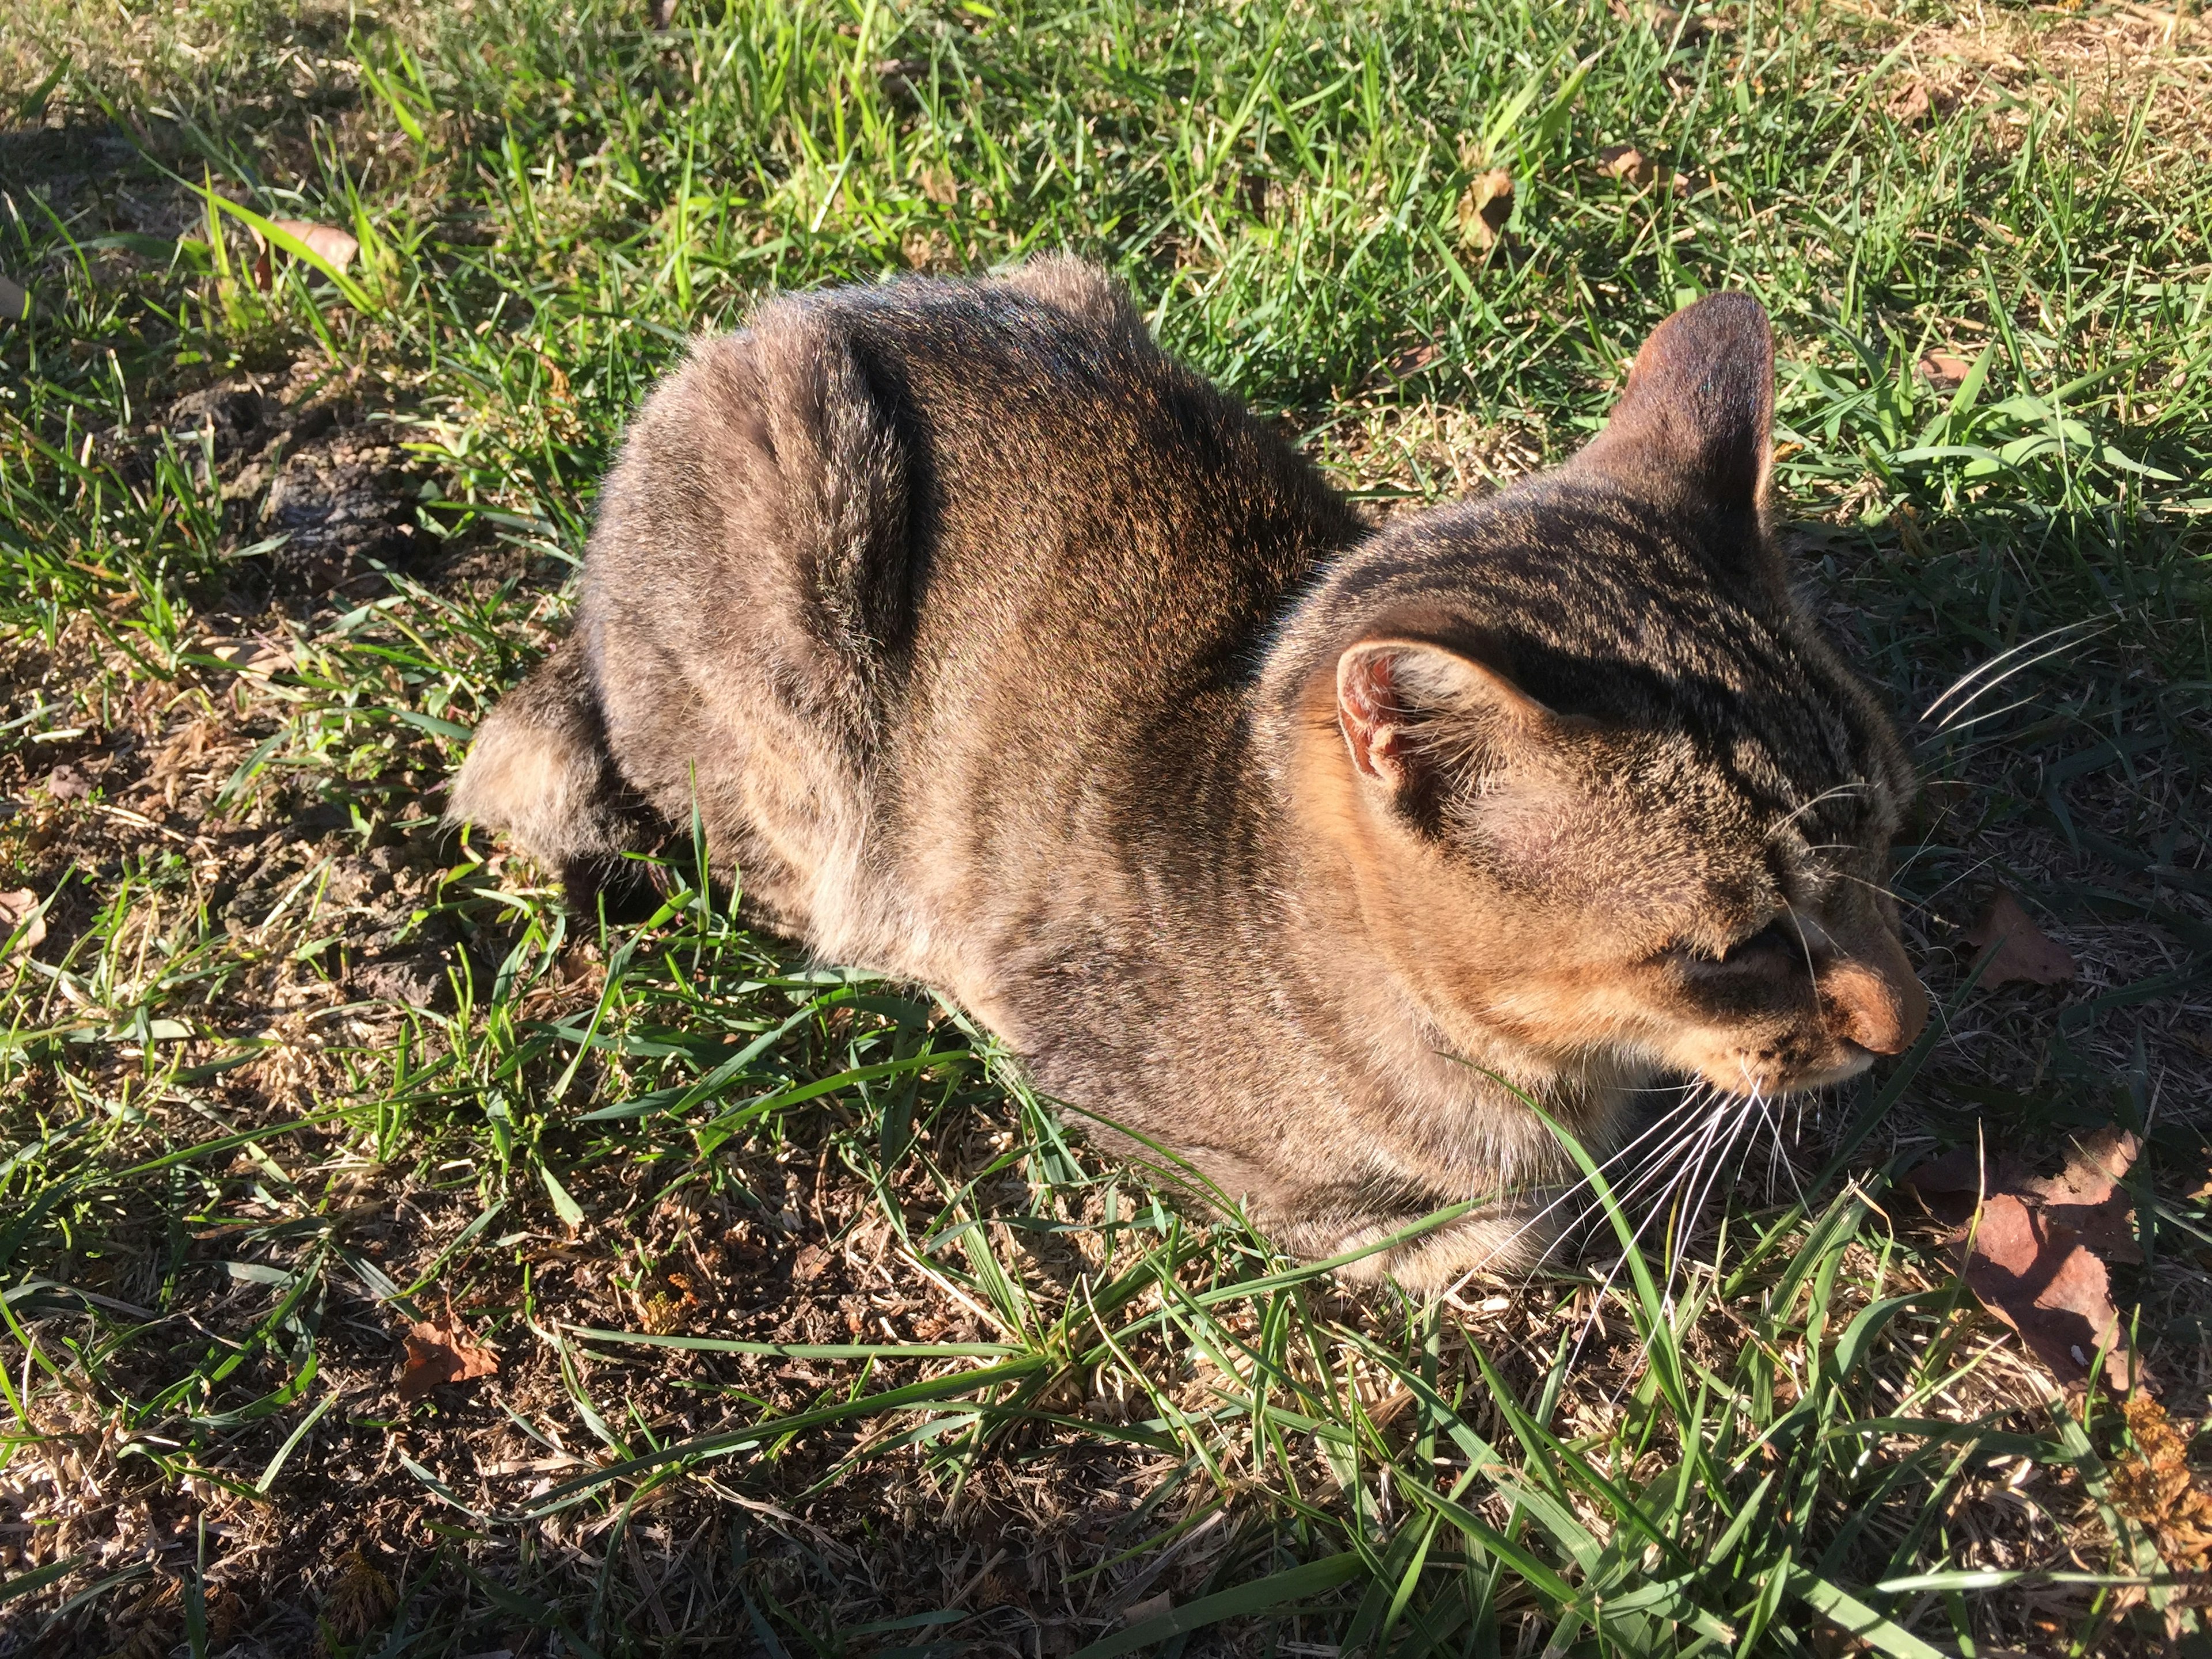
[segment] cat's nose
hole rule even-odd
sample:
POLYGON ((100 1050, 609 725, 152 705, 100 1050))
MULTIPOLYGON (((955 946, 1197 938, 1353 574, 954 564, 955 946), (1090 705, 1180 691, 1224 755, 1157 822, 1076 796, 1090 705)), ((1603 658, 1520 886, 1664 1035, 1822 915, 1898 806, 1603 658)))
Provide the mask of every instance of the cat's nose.
POLYGON ((1861 1048, 1879 1054, 1897 1054, 1910 1046, 1925 1026, 1929 1008, 1926 994, 1899 948, 1893 945, 1883 955, 1895 959, 1874 964, 1851 958, 1832 964, 1820 975, 1818 989, 1840 1036, 1861 1048))

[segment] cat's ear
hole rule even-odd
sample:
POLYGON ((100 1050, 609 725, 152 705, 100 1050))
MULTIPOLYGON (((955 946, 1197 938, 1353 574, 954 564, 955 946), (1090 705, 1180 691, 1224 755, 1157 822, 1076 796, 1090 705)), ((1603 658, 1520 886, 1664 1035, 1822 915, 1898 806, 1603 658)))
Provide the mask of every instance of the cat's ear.
POLYGON ((1441 765, 1462 766, 1543 738, 1563 725, 1562 718, 1528 695, 1499 672, 1454 648, 1413 638, 1385 636, 1364 639, 1340 653, 1336 673, 1336 715, 1354 767, 1362 776, 1396 793, 1416 787, 1441 765))
POLYGON ((1604 429, 1582 453, 1578 461, 1638 487, 1729 514, 1756 514, 1765 494, 1771 464, 1774 362, 1771 328, 1763 307, 1746 294, 1723 293, 1705 298, 1674 314, 1654 331, 1636 358, 1624 393, 1604 429))

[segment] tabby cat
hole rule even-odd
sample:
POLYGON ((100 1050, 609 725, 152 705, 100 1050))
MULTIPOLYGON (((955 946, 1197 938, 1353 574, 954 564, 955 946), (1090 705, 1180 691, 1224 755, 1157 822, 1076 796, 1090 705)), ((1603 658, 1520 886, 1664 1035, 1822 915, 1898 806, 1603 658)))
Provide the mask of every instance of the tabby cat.
POLYGON ((502 830, 583 890, 698 813, 714 854, 760 919, 828 959, 935 987, 1005 1041, 1044 1092, 1174 1151, 1297 1252, 1351 1251, 1463 1200, 1478 1208, 1354 1267, 1420 1290, 1534 1257, 1550 1237, 1531 1197, 1572 1168, 1526 1097, 1591 1146, 1618 1145, 1639 1089, 1685 1073, 1732 1097, 1769 1096, 1841 1079, 1911 1042, 1927 1012, 1880 884, 1910 771, 1885 716, 1795 603, 1766 518, 1773 355, 1765 313, 1747 296, 1716 295, 1674 316, 1644 345, 1608 426, 1570 463, 1492 496, 1370 526, 1240 405, 1162 354, 1119 285, 1082 263, 1052 258, 988 282, 906 281, 775 300, 742 332, 702 342, 643 406, 605 487, 570 637, 483 723, 452 794, 452 817, 502 830))

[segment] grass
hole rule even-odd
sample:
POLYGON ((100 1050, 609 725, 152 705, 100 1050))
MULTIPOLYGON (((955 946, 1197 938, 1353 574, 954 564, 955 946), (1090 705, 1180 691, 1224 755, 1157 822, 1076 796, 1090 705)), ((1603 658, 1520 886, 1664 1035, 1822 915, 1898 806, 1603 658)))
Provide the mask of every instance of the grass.
POLYGON ((2062 1394, 1958 1286, 1937 1230, 1891 1182, 1925 1152, 1978 1135, 2033 1155, 2108 1121, 2148 1133, 2136 1196, 2148 1262, 2117 1285, 2177 1419, 2211 1407, 2212 867, 2204 863, 2212 658, 2203 624, 2212 495, 2212 29, 2140 8, 1546 5, 697 4, 656 34, 638 7, 507 0, 355 13, 238 0, 96 9, 33 0, 0 21, 0 267, 33 296, 0 341, 0 889, 28 892, 0 999, 0 1654, 1109 1653, 2061 1655, 2203 1650, 2204 1551, 2140 1494, 2144 1454, 2110 1399, 2062 1394), (1779 478, 1810 592, 1905 717, 1974 666, 2046 634, 2053 653, 1910 732, 1931 784, 1897 880, 1940 1018, 1912 1054, 1730 1159, 1687 1226, 1602 1204, 1583 1260, 1432 1301, 1344 1291, 1234 1222, 1188 1214, 1087 1152, 957 1012, 745 933, 685 875, 642 926, 564 915, 541 872, 434 830, 469 729, 557 631, 599 477, 625 416, 694 329, 734 325, 771 289, 984 267, 1061 246, 1121 270, 1170 347, 1263 408, 1381 512, 1481 487, 1569 451, 1600 418, 1640 335, 1691 295, 1740 285, 1773 311, 1784 359, 1779 478), (2081 963, 2070 987, 1978 988, 1959 933, 1992 884, 2011 887, 2081 963), (492 1346, 497 1376, 401 1398, 407 1328, 441 1320, 492 1346), (343 273, 256 252, 252 225, 282 217, 345 226, 361 247, 343 273), (1507 236, 1483 249, 1460 204, 1489 167, 1516 180, 1507 236), (1600 165, 1623 143, 1668 171, 1640 185, 1600 165), (1921 371, 1930 349, 1972 366, 1955 387, 1921 371))

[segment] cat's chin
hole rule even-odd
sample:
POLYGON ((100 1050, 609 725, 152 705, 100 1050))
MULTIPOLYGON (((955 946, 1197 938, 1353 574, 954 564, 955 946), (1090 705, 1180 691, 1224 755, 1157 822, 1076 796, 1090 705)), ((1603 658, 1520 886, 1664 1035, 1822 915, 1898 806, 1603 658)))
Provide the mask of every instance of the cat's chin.
POLYGON ((1783 1079, 1747 1077, 1740 1073, 1731 1079, 1715 1072, 1698 1071, 1699 1079, 1725 1097, 1742 1098, 1756 1097, 1773 1100, 1829 1087, 1859 1076, 1871 1066, 1876 1056, 1870 1051, 1853 1046, 1846 1058, 1831 1066, 1797 1073, 1783 1079))

